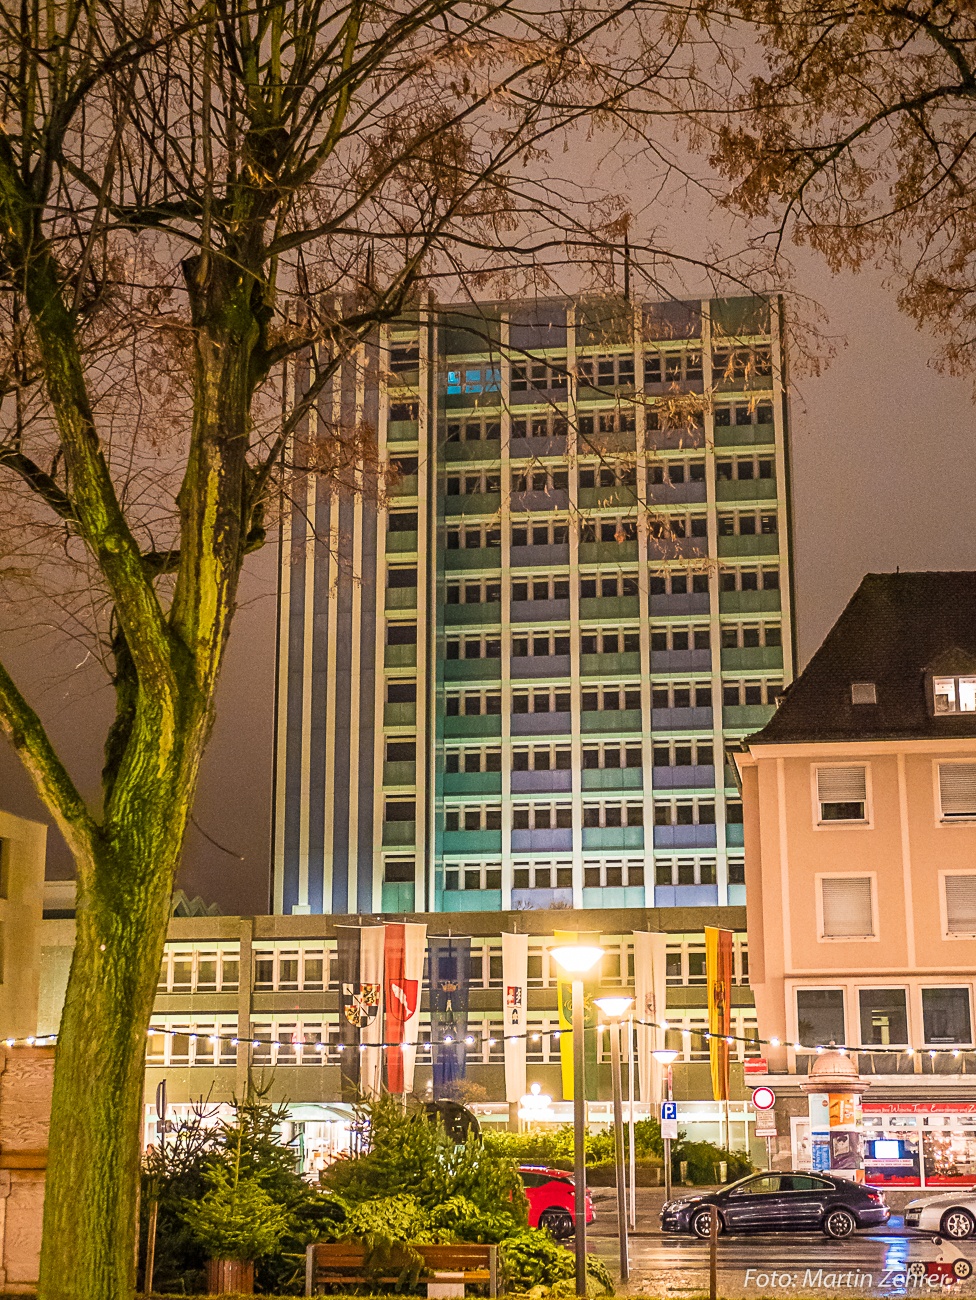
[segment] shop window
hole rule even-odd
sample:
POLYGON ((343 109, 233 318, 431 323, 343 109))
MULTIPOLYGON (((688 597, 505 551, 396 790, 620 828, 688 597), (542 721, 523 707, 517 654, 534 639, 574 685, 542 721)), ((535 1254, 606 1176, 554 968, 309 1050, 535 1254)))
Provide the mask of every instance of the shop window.
POLYGON ((861 1044, 866 1047, 873 1046, 884 1047, 905 1045, 908 1041, 907 998, 905 988, 879 988, 875 989, 859 989, 858 994, 861 1044))
POLYGON ((805 1047, 825 1046, 833 1043, 843 1046, 846 1042, 844 1000, 843 989, 796 989, 797 1024, 797 1039, 805 1047))
POLYGON ((924 1042, 930 1045, 970 1045, 972 1041, 970 991, 968 985, 938 988, 923 988, 921 992, 924 1042))
POLYGON ((868 876, 824 876, 820 879, 822 914, 822 938, 827 939, 867 939, 875 937, 872 878, 868 876))

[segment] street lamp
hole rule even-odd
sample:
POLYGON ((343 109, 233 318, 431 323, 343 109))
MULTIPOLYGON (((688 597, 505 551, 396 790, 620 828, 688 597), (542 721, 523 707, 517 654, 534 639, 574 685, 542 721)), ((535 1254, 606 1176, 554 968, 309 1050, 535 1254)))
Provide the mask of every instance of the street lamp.
MULTIPOLYGON (((666 1099, 669 1103, 672 1099, 672 1069, 673 1063, 679 1054, 677 1050, 667 1049, 657 1049, 652 1052, 654 1059, 665 1068, 666 1086, 666 1099)), ((672 1189, 671 1142, 670 1136, 663 1139, 664 1149, 665 1197, 670 1201, 672 1189)))
POLYGON ((584 1017, 583 976, 595 967, 604 954, 604 949, 595 945, 566 944, 551 948, 550 953, 562 970, 572 977, 572 1023, 573 1045, 574 1111, 574 1166, 575 1266, 576 1293, 578 1297, 586 1298, 586 1211, 585 1144, 586 1118, 584 1055, 584 1017))
POLYGON ((620 1034, 621 1020, 631 1009, 634 998, 622 996, 606 996, 595 1000, 595 1004, 604 1014, 609 1022, 611 1042, 611 1057, 614 1121, 615 1156, 619 1250, 621 1282, 629 1281, 629 1261, 624 1163, 620 1034))

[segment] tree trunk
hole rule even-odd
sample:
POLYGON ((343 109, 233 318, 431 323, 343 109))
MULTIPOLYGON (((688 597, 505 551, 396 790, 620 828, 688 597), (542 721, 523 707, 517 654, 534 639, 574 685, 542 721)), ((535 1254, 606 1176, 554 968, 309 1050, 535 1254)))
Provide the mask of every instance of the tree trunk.
POLYGON ((154 845, 142 840, 143 853, 124 861, 110 854, 94 864, 94 885, 79 895, 76 945, 59 1036, 52 1108, 39 1300, 129 1300, 134 1293, 136 1212, 141 1145, 146 1035, 155 995, 169 915, 173 873, 182 840, 182 821, 174 816, 173 842, 154 845))

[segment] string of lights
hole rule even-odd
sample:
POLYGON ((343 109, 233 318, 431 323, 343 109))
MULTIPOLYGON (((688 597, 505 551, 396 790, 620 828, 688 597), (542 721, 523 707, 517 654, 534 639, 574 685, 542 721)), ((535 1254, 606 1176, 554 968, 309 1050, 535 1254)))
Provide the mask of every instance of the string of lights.
MULTIPOLYGON (((809 1045, 750 1034, 713 1035, 709 1031, 632 1017, 633 1025, 678 1033, 685 1039, 697 1038, 701 1044, 722 1038, 730 1046, 741 1044, 751 1048, 786 1046, 798 1054, 821 1054, 825 1052, 883 1054, 912 1057, 916 1055, 934 1059, 939 1056, 958 1058, 965 1053, 976 1053, 976 1048, 942 1048, 878 1045, 821 1044, 809 1045)), ((220 1043, 263 1049, 302 1046, 324 1054, 373 1049, 416 1049, 428 1052, 435 1046, 474 1045, 477 1037, 470 1033, 457 1037, 446 1033, 440 1040, 428 1039, 421 1042, 383 1041, 372 1043, 361 1043, 354 1047, 341 1043, 332 1044, 321 1040, 307 1041, 303 1036, 287 1039, 249 1038, 236 1035, 193 1031, 185 1027, 150 1025, 146 1037, 163 1036, 186 1038, 190 1043, 202 1040, 212 1045, 220 1043)), ((526 1030, 519 1034, 497 1034, 482 1040, 490 1046, 515 1041, 539 1042, 545 1037, 557 1043, 562 1035, 572 1030, 526 1030)), ((18 1038, 9 1037, 0 1039, 7 1048, 22 1046, 54 1046, 58 1040, 56 1034, 18 1038)))

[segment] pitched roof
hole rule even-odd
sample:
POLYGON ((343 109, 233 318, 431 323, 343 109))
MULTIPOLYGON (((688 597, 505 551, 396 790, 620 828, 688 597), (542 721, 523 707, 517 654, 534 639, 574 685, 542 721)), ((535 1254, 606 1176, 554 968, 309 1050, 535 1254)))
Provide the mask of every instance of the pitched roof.
POLYGON ((748 739, 748 744, 976 736, 976 713, 932 715, 926 690, 926 679, 934 673, 968 675, 976 670, 976 572, 921 572, 917 573, 868 574, 804 671, 788 689, 777 711, 761 731, 748 739), (851 683, 875 683, 876 704, 851 704, 851 683))

